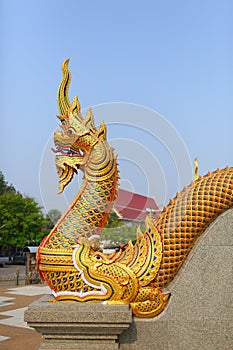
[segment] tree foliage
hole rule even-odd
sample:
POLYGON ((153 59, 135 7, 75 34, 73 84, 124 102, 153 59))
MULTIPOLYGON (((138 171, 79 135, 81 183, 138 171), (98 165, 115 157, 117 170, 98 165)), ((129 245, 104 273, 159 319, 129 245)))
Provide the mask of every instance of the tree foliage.
POLYGON ((101 241, 105 243, 105 245, 109 247, 118 246, 126 244, 131 240, 131 241, 135 241, 136 237, 136 232, 137 228, 138 227, 134 226, 120 225, 122 226, 111 228, 104 228, 104 229, 101 236, 101 241))
POLYGON ((136 234, 137 226, 135 226, 125 225, 121 219, 118 216, 115 211, 111 211, 109 216, 108 223, 102 232, 101 239, 102 244, 106 247, 114 247, 123 245, 127 244, 130 240, 135 241, 136 237, 136 234))
POLYGON ((118 227, 122 225, 122 221, 119 218, 115 211, 111 211, 109 214, 108 222, 106 226, 106 228, 113 228, 118 227))
POLYGON ((22 248, 28 245, 38 245, 46 234, 49 232, 49 223, 43 213, 42 209, 34 199, 28 196, 24 196, 15 190, 13 186, 8 184, 4 179, 4 175, 0 171, 0 244, 1 254, 9 255, 12 251, 12 247, 22 248))
POLYGON ((0 195, 1 195, 7 192, 8 193, 16 193, 16 191, 14 187, 12 186, 14 185, 9 185, 5 180, 3 173, 0 170, 0 195))
POLYGON ((47 222, 48 220, 48 226, 46 226, 50 229, 52 229, 55 224, 57 223, 60 218, 62 214, 59 210, 55 209, 51 209, 46 216, 47 222))

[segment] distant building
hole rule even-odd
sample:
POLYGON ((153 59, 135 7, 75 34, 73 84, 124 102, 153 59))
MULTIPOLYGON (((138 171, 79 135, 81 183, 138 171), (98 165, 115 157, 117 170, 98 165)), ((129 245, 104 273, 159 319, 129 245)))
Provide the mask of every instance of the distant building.
POLYGON ((154 218, 157 218, 160 212, 161 212, 155 199, 150 197, 145 196, 121 189, 118 189, 118 196, 114 203, 113 209, 120 219, 124 221, 127 224, 139 223, 144 221, 148 213, 152 211, 154 218))

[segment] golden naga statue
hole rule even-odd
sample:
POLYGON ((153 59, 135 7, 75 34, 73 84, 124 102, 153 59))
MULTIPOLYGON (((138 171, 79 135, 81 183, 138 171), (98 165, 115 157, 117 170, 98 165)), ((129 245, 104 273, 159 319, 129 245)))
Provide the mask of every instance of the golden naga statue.
POLYGON ((165 307, 169 298, 169 293, 164 293, 162 288, 167 287, 176 275, 197 239, 210 223, 226 210, 233 207, 233 168, 228 168, 210 173, 203 177, 197 175, 194 181, 175 197, 162 212, 156 222, 150 214, 146 220, 145 231, 143 235, 138 229, 136 243, 129 242, 125 250, 121 250, 110 255, 105 255, 99 248, 99 242, 102 230, 108 219, 108 214, 117 195, 118 173, 116 155, 106 140, 106 128, 103 121, 98 129, 95 127, 92 112, 88 110, 85 119, 81 114, 77 96, 70 104, 68 92, 71 77, 68 65, 69 59, 62 64, 62 80, 59 87, 57 97, 62 131, 56 131, 54 136, 56 159, 56 165, 59 178, 59 193, 72 180, 73 176, 79 169, 83 171, 84 175, 83 183, 76 197, 49 235, 44 238, 38 250, 37 257, 38 269, 42 277, 52 290, 56 300, 75 300, 81 302, 104 302, 112 304, 121 303, 129 304, 135 316, 140 317, 153 317, 160 313, 165 307))

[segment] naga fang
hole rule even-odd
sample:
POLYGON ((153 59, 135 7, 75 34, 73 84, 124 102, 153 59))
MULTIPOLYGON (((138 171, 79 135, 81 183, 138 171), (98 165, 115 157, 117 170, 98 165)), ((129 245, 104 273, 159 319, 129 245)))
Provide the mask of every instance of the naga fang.
POLYGON ((233 168, 228 167, 222 170, 217 170, 197 179, 176 196, 162 212, 156 222, 150 214, 146 220, 144 234, 138 228, 136 243, 129 242, 126 249, 109 255, 103 254, 99 248, 99 241, 102 230, 108 219, 108 214, 117 195, 118 173, 116 155, 106 140, 106 127, 103 121, 98 130, 95 126, 92 111, 88 110, 85 118, 81 116, 79 100, 77 96, 70 104, 68 92, 71 77, 68 65, 69 59, 62 64, 62 79, 58 89, 57 98, 62 131, 56 131, 54 135, 57 173, 59 177, 59 194, 65 187, 79 169, 83 171, 84 177, 82 185, 75 199, 49 234, 40 244, 37 255, 37 265, 42 279, 46 281, 52 290, 56 300, 73 300, 81 302, 92 301, 113 304, 124 303, 129 304, 135 316, 140 317, 153 317, 160 313, 166 306, 169 296, 162 291, 176 275, 194 244, 196 240, 205 230, 209 224, 225 211, 233 206, 233 168))

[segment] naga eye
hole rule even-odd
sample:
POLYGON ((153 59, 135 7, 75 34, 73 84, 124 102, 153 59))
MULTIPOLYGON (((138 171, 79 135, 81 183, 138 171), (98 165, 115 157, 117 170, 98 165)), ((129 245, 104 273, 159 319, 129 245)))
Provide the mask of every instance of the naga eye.
POLYGON ((70 128, 67 132, 67 134, 71 135, 73 132, 70 128))
POLYGON ((95 255, 95 258, 98 260, 102 260, 102 257, 99 255, 95 255))

